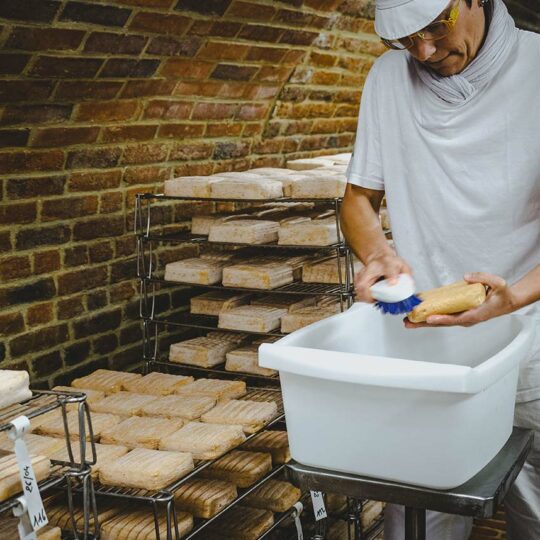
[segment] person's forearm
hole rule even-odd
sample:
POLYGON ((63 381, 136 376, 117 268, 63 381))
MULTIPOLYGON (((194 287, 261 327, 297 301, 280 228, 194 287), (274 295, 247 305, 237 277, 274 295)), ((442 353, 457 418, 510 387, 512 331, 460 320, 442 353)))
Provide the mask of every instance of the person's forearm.
POLYGON ((534 269, 529 272, 522 278, 512 285, 510 288, 514 297, 516 305, 516 310, 540 300, 540 265, 537 265, 534 269))
MULTIPOLYGON (((352 192, 352 188, 349 184, 347 193, 342 205, 341 214, 341 228, 348 243, 355 255, 365 264, 369 263, 372 259, 385 254, 395 254, 386 239, 377 213, 380 203, 377 196, 370 198, 366 195, 352 192)), ((382 199, 382 193, 379 198, 382 199)))

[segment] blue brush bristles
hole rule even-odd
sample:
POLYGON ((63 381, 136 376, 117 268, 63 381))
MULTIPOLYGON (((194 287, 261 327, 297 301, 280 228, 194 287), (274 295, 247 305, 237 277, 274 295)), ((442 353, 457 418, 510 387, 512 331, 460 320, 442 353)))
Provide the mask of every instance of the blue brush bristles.
POLYGON ((400 302, 390 303, 378 301, 374 305, 381 310, 385 314, 390 314, 397 315, 407 313, 422 302, 416 295, 413 295, 408 298, 400 302))

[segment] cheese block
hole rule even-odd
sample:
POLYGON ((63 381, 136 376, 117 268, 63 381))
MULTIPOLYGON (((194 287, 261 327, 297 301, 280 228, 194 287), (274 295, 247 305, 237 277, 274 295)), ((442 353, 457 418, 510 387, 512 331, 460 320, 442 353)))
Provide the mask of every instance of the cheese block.
POLYGON ((285 294, 280 294, 278 295, 265 295, 251 300, 251 305, 263 306, 287 309, 288 312, 293 312, 297 310, 308 306, 315 305, 315 297, 304 297, 294 294, 289 295, 285 294))
POLYGON ((211 198, 230 199, 268 199, 279 198, 283 196, 282 182, 263 178, 256 175, 252 177, 242 176, 239 175, 234 177, 228 177, 220 181, 210 185, 211 198))
POLYGON ((201 460, 215 459, 240 444, 245 440, 245 436, 240 425, 224 425, 206 424, 198 422, 190 422, 185 426, 172 434, 163 437, 160 444, 160 449, 164 450, 188 452, 192 454, 194 459, 201 460))
POLYGON ((269 479, 251 493, 243 500, 243 504, 249 507, 271 510, 273 512, 285 512, 295 504, 300 499, 301 491, 292 484, 284 481, 269 479))
POLYGON ((117 414, 115 415, 125 416, 140 415, 142 410, 145 405, 157 399, 157 397, 149 394, 140 394, 122 391, 113 394, 105 398, 98 403, 93 405, 93 411, 102 413, 117 414))
POLYGON ((105 485, 138 488, 148 490, 160 490, 189 473, 194 468, 192 456, 188 453, 160 451, 143 448, 136 448, 123 456, 102 465, 99 472, 100 482, 105 485))
POLYGON ((301 181, 294 182, 291 187, 291 198, 301 198, 328 199, 339 198, 344 196, 347 183, 345 178, 341 176, 331 175, 318 175, 311 178, 306 178, 301 181))
MULTIPOLYGON (((0 502, 7 500, 9 498, 22 492, 22 488, 17 459, 15 453, 8 453, 0 457, 0 502)), ((31 461, 35 477, 38 482, 43 480, 49 477, 51 473, 51 463, 48 457, 42 456, 31 456, 31 461)))
MULTIPOLYGON (((65 448, 66 444, 65 440, 59 438, 37 435, 33 433, 26 433, 24 438, 28 451, 30 455, 39 455, 51 458, 58 450, 65 448)), ((0 450, 4 452, 14 452, 14 444, 12 440, 8 438, 6 433, 6 437, 0 439, 0 450)))
POLYGON ((245 396, 238 399, 244 400, 260 402, 264 402, 275 403, 279 410, 280 406, 281 408, 282 398, 281 391, 278 389, 253 388, 249 389, 245 396))
POLYGON ((414 323, 425 322, 430 315, 439 315, 459 313, 479 306, 486 300, 486 291, 483 283, 466 284, 462 285, 461 282, 444 287, 418 294, 423 301, 413 309, 407 316, 410 321, 414 323))
POLYGON ((319 219, 297 223, 289 223, 281 225, 279 229, 279 237, 278 244, 283 245, 327 246, 338 243, 337 226, 335 218, 326 218, 324 219, 319 219))
POLYGON ((217 260, 210 258, 201 258, 190 258, 175 262, 169 263, 165 266, 165 270, 164 279, 169 281, 194 284, 211 285, 219 283, 222 279, 223 268, 227 261, 217 260))
POLYGON ((207 396, 183 394, 176 394, 159 398, 150 403, 142 409, 143 414, 149 416, 164 416, 170 418, 179 418, 189 420, 197 419, 204 413, 215 407, 216 402, 215 398, 207 396))
POLYGON ((380 516, 384 509, 384 504, 379 501, 371 501, 367 501, 362 505, 361 518, 362 529, 366 530, 373 525, 374 521, 380 516))
POLYGON ((266 475, 272 469, 272 460, 270 454, 264 453, 235 450, 222 457, 214 463, 202 470, 199 474, 205 478, 213 478, 231 482, 237 486, 242 488, 249 487, 266 475))
MULTIPOLYGON (((102 431, 107 428, 120 423, 122 417, 117 415, 100 413, 93 413, 91 416, 94 440, 98 441, 102 431)), ((64 423, 61 414, 58 414, 37 427, 33 430, 38 434, 43 435, 49 435, 55 437, 65 437, 64 423)), ((76 440, 80 438, 79 425, 79 418, 77 410, 67 411, 67 421, 69 432, 70 439, 76 440)), ((86 426, 85 440, 90 440, 90 433, 86 426)))
POLYGON ((223 214, 214 214, 210 215, 193 216, 191 219, 191 233, 195 235, 209 236, 211 226, 221 223, 229 215, 223 214))
MULTIPOLYGON (((101 526, 101 540, 153 540, 157 539, 156 532, 154 514, 148 506, 137 507, 126 512, 123 512, 103 522, 101 526)), ((177 512, 176 516, 178 528, 179 538, 185 537, 193 528, 193 518, 190 514, 183 512, 177 512)), ((159 538, 163 540, 167 539, 167 518, 165 512, 158 513, 158 522, 159 538)))
POLYGON ((210 331, 206 336, 207 338, 230 342, 235 344, 237 346, 242 343, 246 341, 249 336, 246 334, 241 333, 229 332, 221 330, 214 331, 210 331))
POLYGON ((281 333, 290 333, 323 319, 331 316, 340 312, 341 310, 339 302, 334 303, 336 304, 325 306, 318 305, 300 309, 293 313, 288 313, 283 316, 281 322, 281 333))
POLYGON ((275 464, 282 464, 290 461, 291 456, 290 455, 288 439, 286 431, 269 430, 258 434, 245 443, 242 447, 242 449, 260 452, 267 452, 271 454, 272 460, 275 464))
POLYGON ((204 198, 211 198, 211 186, 214 182, 219 181, 220 177, 196 176, 185 176, 164 181, 164 194, 167 196, 204 198))
POLYGON ((256 167, 258 168, 249 169, 247 172, 251 174, 255 174, 263 176, 273 176, 275 175, 280 176, 291 173, 291 171, 285 168, 275 167, 256 167))
POLYGON ((231 483, 218 480, 190 479, 181 485, 179 489, 175 492, 175 507, 189 513, 198 518, 205 518, 207 519, 212 517, 236 499, 237 495, 237 490, 235 485, 231 483))
MULTIPOLYGON (((304 265, 302 273, 302 281, 306 283, 313 283, 336 284, 340 283, 337 261, 335 257, 330 257, 313 263, 304 265)), ((345 283, 346 269, 346 262, 344 258, 340 257, 341 275, 342 282, 345 283)), ((359 260, 353 258, 353 275, 360 271, 363 266, 359 260)))
MULTIPOLYGON (((0 538, 4 540, 14 540, 19 538, 18 525, 20 519, 12 517, 8 517, 0 520, 0 538)), ((37 540, 61 540, 61 529, 58 527, 45 526, 36 533, 37 540)))
POLYGON ((287 168, 293 170, 309 170, 319 168, 325 166, 332 166, 333 164, 331 157, 321 157, 317 158, 304 158, 287 161, 287 168))
MULTIPOLYGON (((96 454, 96 463, 91 465, 91 474, 93 478, 97 478, 101 465, 121 456, 128 452, 128 447, 109 443, 105 444, 95 443, 94 446, 96 454)), ((65 447, 51 456, 53 460, 70 463, 70 458, 67 449, 65 447)), ((74 442, 71 446, 73 457, 73 462, 76 466, 81 463, 80 445, 74 442)), ((85 448, 85 462, 91 463, 93 459, 92 446, 88 441, 85 448)))
POLYGON ((189 376, 175 375, 168 374, 157 372, 152 372, 140 378, 126 384, 126 389, 130 392, 160 396, 168 395, 174 393, 179 387, 194 381, 193 377, 189 376))
POLYGON ((225 370, 233 372, 242 372, 256 375, 269 376, 275 375, 278 371, 271 369, 259 366, 258 350, 259 348, 259 344, 249 344, 226 353, 226 359, 225 370))
POLYGON ((305 263, 308 257, 304 256, 287 258, 262 258, 253 262, 233 264, 223 269, 223 285, 227 286, 260 289, 273 289, 290 283, 300 278, 302 265, 305 263))
MULTIPOLYGON (((79 388, 68 386, 55 386, 52 390, 60 392, 73 392, 84 393, 86 396, 86 402, 92 411, 92 405, 102 400, 105 396, 105 392, 103 391, 86 388, 79 388)), ((75 406, 79 406, 76 403, 75 406)))
POLYGON ((123 421, 119 424, 103 431, 100 439, 103 444, 107 444, 120 445, 130 449, 139 447, 144 448, 157 449, 162 438, 176 431, 182 427, 185 422, 181 419, 172 419, 157 417, 132 417, 123 421))
POLYGON ((348 501, 347 496, 340 494, 329 492, 329 494, 327 491, 325 499, 325 505, 329 513, 334 514, 342 514, 346 512, 348 507, 348 501))
POLYGON ((208 540, 256 540, 274 524, 274 518, 271 511, 244 507, 238 505, 233 507, 221 517, 207 527, 207 536, 208 540))
POLYGON ((9 370, 0 370, 0 409, 7 407, 16 403, 19 403, 32 397, 32 393, 29 388, 29 375, 27 371, 9 370))
POLYGON ((235 308, 220 313, 219 318, 218 327, 223 328, 251 332, 269 332, 279 327, 282 316, 287 313, 287 309, 267 306, 248 305, 235 308))
POLYGON ((243 305, 248 304, 252 296, 251 294, 233 292, 229 291, 215 290, 190 298, 190 311, 194 314, 198 314, 216 316, 222 311, 243 305))
POLYGON ((78 378, 72 381, 72 386, 76 388, 102 391, 108 394, 120 391, 126 389, 125 385, 128 381, 136 379, 141 377, 141 374, 116 371, 104 369, 98 369, 89 375, 84 377, 78 378))
POLYGON ((275 242, 278 238, 278 233, 279 225, 276 221, 260 220, 240 220, 236 219, 216 224, 211 227, 208 240, 212 242, 255 244, 265 244, 275 242))
POLYGON ((230 400, 219 404, 214 408, 201 416, 201 421, 209 423, 241 425, 246 433, 254 433, 277 416, 277 405, 273 402, 261 402, 246 400, 230 400))
POLYGON ((231 399, 240 397, 246 394, 246 383, 243 381, 237 381, 213 379, 206 379, 199 379, 190 384, 184 386, 177 391, 177 394, 182 395, 188 394, 195 395, 200 395, 212 397, 217 400, 231 399))
POLYGON ((230 340, 208 337, 198 337, 170 345, 169 360, 172 362, 198 366, 207 368, 215 366, 224 362, 226 352, 235 348, 236 344, 230 340))

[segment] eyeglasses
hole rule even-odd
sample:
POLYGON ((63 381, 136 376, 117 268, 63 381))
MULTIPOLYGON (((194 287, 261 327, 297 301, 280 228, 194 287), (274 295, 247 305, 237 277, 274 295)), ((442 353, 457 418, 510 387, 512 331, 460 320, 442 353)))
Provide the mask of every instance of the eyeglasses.
POLYGON ((427 41, 436 41, 442 39, 451 33, 455 26, 459 15, 459 8, 460 0, 454 0, 449 14, 448 19, 441 19, 433 22, 420 31, 400 39, 393 40, 381 39, 384 45, 391 49, 402 50, 409 49, 414 46, 416 38, 427 41))

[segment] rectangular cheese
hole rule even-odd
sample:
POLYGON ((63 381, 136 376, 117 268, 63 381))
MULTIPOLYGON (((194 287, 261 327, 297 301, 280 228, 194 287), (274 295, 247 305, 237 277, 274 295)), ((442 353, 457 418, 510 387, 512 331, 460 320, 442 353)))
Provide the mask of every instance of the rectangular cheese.
POLYGON ((249 344, 226 353, 226 361, 225 368, 227 371, 248 373, 257 375, 268 376, 276 375, 277 371, 259 366, 259 358, 258 354, 259 344, 249 344))
POLYGON ((328 306, 323 306, 317 305, 301 309, 293 313, 288 313, 282 317, 281 324, 281 333, 290 333, 328 317, 338 313, 341 311, 339 302, 328 306))
MULTIPOLYGON (((336 284, 340 284, 338 265, 336 257, 331 257, 311 264, 307 264, 303 267, 302 276, 302 281, 306 283, 313 283, 336 284)), ((346 263, 345 258, 340 257, 341 275, 342 282, 345 283, 346 269, 346 263)), ((363 266, 359 260, 353 258, 353 275, 360 271, 363 266)))
POLYGON ((265 244, 275 242, 278 238, 278 234, 279 224, 275 221, 243 219, 244 220, 235 219, 231 219, 211 226, 208 240, 211 242, 223 242, 251 244, 265 244))
POLYGON ((220 290, 222 291, 211 291, 194 297, 190 299, 190 311, 194 314, 198 314, 216 316, 221 312, 243 305, 248 304, 253 295, 249 294, 233 292, 220 290))
MULTIPOLYGON (((0 457, 0 502, 7 500, 9 498, 22 492, 22 488, 17 458, 14 453, 9 453, 0 457)), ((35 476, 38 482, 47 478, 51 472, 51 462, 46 456, 32 456, 31 461, 35 476)))
POLYGON ((125 416, 140 415, 143 407, 147 404, 157 399, 157 396, 146 394, 140 394, 122 391, 110 395, 102 400, 98 403, 94 404, 93 411, 118 415, 125 416))
POLYGON ((277 295, 273 295, 265 295, 251 300, 251 305, 256 306, 262 306, 280 308, 285 309, 289 312, 293 312, 297 310, 311 305, 315 305, 315 297, 305 297, 294 294, 281 294, 277 295))
POLYGON ((194 234, 208 236, 211 226, 222 222, 227 216, 223 214, 214 214, 210 215, 193 216, 191 220, 191 233, 194 234))
POLYGON ((0 409, 26 400, 33 396, 29 388, 29 375, 27 371, 20 370, 0 370, 0 409))
POLYGON ((279 327, 282 316, 287 312, 287 308, 279 308, 267 306, 243 306, 219 313, 218 327, 223 328, 251 332, 269 332, 279 327))
POLYGON ((277 406, 275 402, 262 402, 247 400, 230 400, 221 403, 201 416, 201 421, 214 424, 222 424, 241 425, 246 433, 255 433, 277 416, 277 406))
POLYGON ((212 367, 224 362, 226 352, 236 347, 237 343, 229 339, 216 338, 210 337, 198 337, 173 344, 170 346, 169 359, 171 362, 197 366, 202 367, 212 367))
POLYGON ((125 383, 141 377, 141 374, 124 372, 105 369, 98 369, 89 375, 73 380, 71 385, 78 389, 89 389, 101 391, 107 393, 107 394, 120 391, 125 389, 125 383))
POLYGON ((331 175, 321 175, 311 178, 307 177, 300 181, 293 183, 291 187, 291 198, 321 198, 330 199, 342 197, 344 196, 347 183, 345 178, 341 176, 331 175))
POLYGON ((316 169, 325 166, 333 166, 333 161, 328 157, 320 157, 318 158, 304 158, 292 160, 287 161, 287 168, 293 170, 301 171, 306 170, 316 169))
POLYGON ((207 258, 199 257, 201 258, 191 258, 169 263, 165 267, 164 280, 185 283, 207 285, 212 285, 218 283, 222 280, 222 272, 226 262, 207 258))
POLYGON ((219 180, 219 178, 213 178, 206 176, 188 176, 184 177, 180 177, 164 181, 164 194, 168 196, 207 198, 211 198, 211 184, 219 180))
POLYGON ((242 176, 229 177, 219 182, 210 185, 211 198, 230 199, 268 199, 279 198, 283 196, 282 183, 278 181, 267 179, 253 174, 253 178, 242 176))
POLYGON ((237 381, 214 379, 198 379, 192 383, 184 386, 176 392, 180 395, 188 394, 195 395, 200 395, 212 397, 217 400, 222 400, 236 398, 240 397, 246 394, 246 383, 243 381, 237 381))
POLYGON ((283 245, 327 246, 338 243, 337 225, 335 217, 325 219, 306 221, 299 223, 287 223, 280 226, 278 234, 279 237, 278 244, 283 245))
POLYGON ((162 396, 172 394, 180 387, 194 381, 193 377, 189 376, 175 375, 168 374, 157 372, 152 372, 138 379, 125 384, 128 391, 141 394, 148 394, 158 396, 162 396))
POLYGON ((194 420, 199 418, 202 414, 208 411, 214 407, 216 403, 216 398, 202 395, 180 394, 182 393, 163 397, 147 405, 143 410, 143 414, 150 416, 162 416, 174 419, 194 420))
POLYGON ((179 509, 194 515, 195 517, 209 519, 237 498, 237 490, 235 485, 231 483, 218 480, 208 480, 193 478, 183 483, 175 493, 175 506, 179 509))

